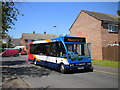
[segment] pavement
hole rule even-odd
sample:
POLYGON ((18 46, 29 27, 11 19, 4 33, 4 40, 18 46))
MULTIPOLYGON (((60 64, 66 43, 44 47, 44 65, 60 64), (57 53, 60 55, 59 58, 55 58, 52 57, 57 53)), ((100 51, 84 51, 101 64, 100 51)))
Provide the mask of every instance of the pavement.
POLYGON ((120 76, 120 71, 119 70, 120 68, 109 67, 96 65, 93 65, 94 71, 96 72, 100 72, 108 74, 120 76))

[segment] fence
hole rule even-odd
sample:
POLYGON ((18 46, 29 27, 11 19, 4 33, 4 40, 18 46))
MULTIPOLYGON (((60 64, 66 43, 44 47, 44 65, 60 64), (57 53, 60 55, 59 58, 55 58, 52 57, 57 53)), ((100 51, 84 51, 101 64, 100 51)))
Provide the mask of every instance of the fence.
POLYGON ((120 46, 107 46, 109 47, 105 47, 101 48, 103 49, 103 60, 107 60, 116 61, 120 61, 120 46))

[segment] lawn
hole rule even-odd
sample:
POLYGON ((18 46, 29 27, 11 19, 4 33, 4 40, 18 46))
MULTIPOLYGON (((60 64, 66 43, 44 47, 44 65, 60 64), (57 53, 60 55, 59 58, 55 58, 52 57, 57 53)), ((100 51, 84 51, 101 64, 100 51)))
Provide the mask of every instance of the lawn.
POLYGON ((120 62, 116 61, 112 61, 104 60, 92 60, 92 64, 94 65, 98 65, 110 67, 120 67, 120 62))

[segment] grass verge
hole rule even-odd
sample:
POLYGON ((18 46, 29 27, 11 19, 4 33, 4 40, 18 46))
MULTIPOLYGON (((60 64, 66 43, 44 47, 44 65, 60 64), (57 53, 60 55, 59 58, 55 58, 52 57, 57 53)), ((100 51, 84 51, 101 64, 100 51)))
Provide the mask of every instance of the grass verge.
POLYGON ((92 64, 95 65, 105 66, 110 67, 120 67, 120 62, 116 61, 112 61, 104 60, 92 60, 92 64))

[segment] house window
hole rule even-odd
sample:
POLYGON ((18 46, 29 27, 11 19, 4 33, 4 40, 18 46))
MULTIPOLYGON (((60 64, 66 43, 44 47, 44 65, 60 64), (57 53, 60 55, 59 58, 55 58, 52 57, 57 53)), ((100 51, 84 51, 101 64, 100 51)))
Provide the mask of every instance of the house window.
POLYGON ((118 25, 112 24, 108 24, 108 31, 111 32, 118 32, 118 25))

